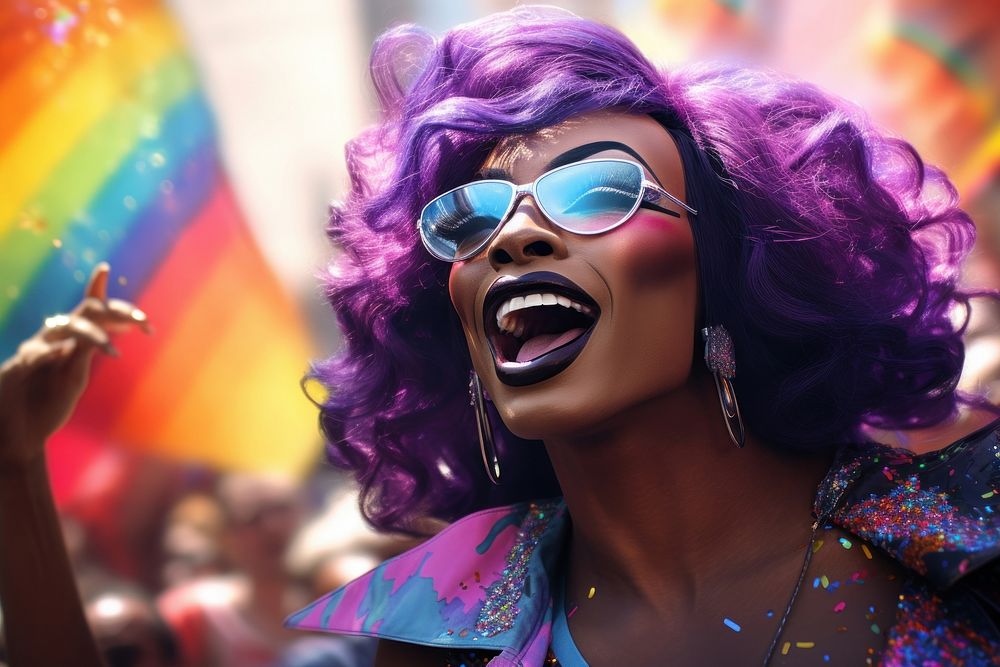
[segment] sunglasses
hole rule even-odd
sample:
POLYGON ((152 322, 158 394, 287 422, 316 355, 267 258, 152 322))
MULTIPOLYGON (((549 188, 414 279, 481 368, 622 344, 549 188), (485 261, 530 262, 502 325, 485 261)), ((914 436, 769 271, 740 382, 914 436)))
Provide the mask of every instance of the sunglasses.
POLYGON ((519 185, 503 180, 491 179, 476 181, 453 189, 433 199, 422 210, 417 225, 424 246, 436 258, 449 262, 456 262, 475 256, 493 240, 523 196, 530 194, 545 217, 563 230, 576 234, 591 235, 607 232, 623 224, 640 208, 646 208, 677 217, 681 214, 662 205, 665 200, 697 216, 697 211, 645 177, 643 169, 637 162, 621 159, 593 159, 568 164, 542 174, 533 183, 519 185))

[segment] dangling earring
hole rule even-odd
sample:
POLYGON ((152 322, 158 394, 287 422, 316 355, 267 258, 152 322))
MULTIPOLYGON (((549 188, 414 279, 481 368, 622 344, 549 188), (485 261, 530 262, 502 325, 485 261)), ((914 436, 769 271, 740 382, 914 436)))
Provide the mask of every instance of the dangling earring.
POLYGON ((470 374, 469 392, 470 396, 470 404, 475 411, 480 447, 482 458, 488 477, 493 484, 499 484, 501 475, 500 467, 493 436, 492 428, 488 418, 481 382, 474 369, 470 374))
POLYGON ((738 404, 732 382, 735 376, 735 359, 732 339, 724 327, 718 324, 717 326, 703 328, 701 333, 705 342, 705 363, 713 375, 726 425, 730 438, 739 449, 745 445, 745 433, 738 404))

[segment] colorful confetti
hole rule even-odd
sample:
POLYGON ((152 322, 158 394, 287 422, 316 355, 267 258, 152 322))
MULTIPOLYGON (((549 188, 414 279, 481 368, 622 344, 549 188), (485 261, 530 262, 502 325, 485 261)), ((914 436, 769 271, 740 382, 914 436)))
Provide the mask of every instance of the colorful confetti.
MULTIPOLYGON (((870 587, 859 588, 871 576, 881 583, 884 575, 889 581, 895 578, 871 565, 852 571, 835 569, 838 563, 854 563, 857 559, 845 556, 844 552, 827 553, 832 562, 823 564, 827 572, 814 578, 814 588, 823 588, 832 597, 824 597, 808 593, 802 597, 818 602, 817 609, 822 610, 828 624, 844 623, 835 627, 841 641, 848 639, 854 645, 863 640, 861 647, 867 647, 868 663, 891 667, 931 664, 954 664, 975 665, 1000 664, 995 633, 964 586, 955 587, 940 595, 921 577, 909 572, 898 578, 908 580, 901 593, 887 605, 864 597, 877 592, 870 587), (855 612, 863 612, 864 621, 855 620, 855 612), (841 616, 828 617, 830 609, 841 616), (845 636, 849 627, 853 634, 845 636), (829 599, 835 603, 827 607, 829 599)), ((859 471, 855 480, 860 490, 844 488, 853 492, 841 501, 837 508, 846 513, 869 500, 876 500, 894 488, 915 486, 908 474, 896 474, 893 482, 886 482, 879 468, 869 467, 859 471)), ((897 510, 897 516, 871 512, 858 516, 858 531, 870 531, 873 543, 883 549, 885 535, 877 531, 883 527, 882 519, 901 541, 909 537, 921 538, 926 526, 917 521, 901 526, 915 517, 905 512, 910 508, 904 507, 897 510)), ((956 549, 946 553, 939 552, 932 562, 953 571, 980 565, 979 554, 971 549, 956 549)), ((980 494, 982 487, 964 495, 935 491, 938 503, 949 501, 958 504, 954 515, 965 519, 981 510, 982 504, 972 504, 980 494), (961 506, 963 501, 972 506, 961 506)), ((965 460, 959 468, 961 484, 973 474, 983 470, 1000 472, 990 449, 988 466, 979 466, 981 459, 974 459, 976 466, 965 460)), ((810 650, 825 642, 818 635, 817 642, 775 640, 781 655, 788 655, 792 648, 810 650)), ((537 627, 545 622, 527 612, 530 605, 522 604, 523 608, 517 620, 521 627, 537 627)), ((431 605, 436 609, 441 597, 441 590, 420 589, 425 592, 431 605)), ((732 631, 740 633, 742 626, 729 617, 723 617, 723 624, 732 631)), ((859 549, 871 561, 872 552, 862 540, 852 536, 851 540, 858 539, 859 549)), ((511 608, 511 600, 501 605, 495 596, 487 595, 486 604, 496 601, 501 611, 511 608)), ((353 610, 344 614, 346 625, 352 628, 357 619, 353 610)), ((468 583, 472 566, 457 573, 468 583)), ((945 477, 945 470, 938 467, 926 474, 945 477)), ((548 607, 543 604, 535 605, 534 612, 541 615, 548 607)), ((989 555, 995 558, 997 544, 987 545, 989 555)), ((830 655, 815 651, 816 657, 822 656, 824 662, 830 662, 830 655)), ((328 603, 323 602, 315 608, 328 613, 328 603)), ((469 544, 479 544, 482 536, 478 535, 469 544)), ((448 576, 453 586, 461 577, 448 576)), ((765 610, 768 619, 776 615, 773 610, 765 610)), ((539 510, 536 517, 542 520, 547 513, 539 510)), ((567 616, 574 615, 578 608, 574 606, 567 616)), ((518 543, 527 538, 519 532, 518 543)), ((549 552, 540 546, 535 552, 549 552)), ((825 526, 825 517, 816 521, 825 526)), ((935 489, 934 485, 927 483, 928 490, 935 489)), ((373 601, 381 608, 381 602, 377 598, 373 601)), ((829 631, 830 625, 817 630, 829 631)), ((996 487, 1000 480, 995 480, 991 486, 996 487)), ((358 601, 367 598, 353 596, 358 601)))
MULTIPOLYGON (((908 477, 888 492, 851 505, 836 515, 844 526, 892 554, 913 570, 924 575, 928 574, 927 556, 947 551, 959 551, 976 552, 996 544, 1000 538, 1000 526, 984 526, 973 518, 962 514, 949 501, 949 496, 936 487, 924 490, 919 479, 916 475, 908 477)), ((941 562, 940 567, 947 567, 946 562, 941 562)))
POLYGON ((951 605, 923 584, 912 582, 906 586, 901 594, 896 624, 888 630, 886 647, 883 652, 881 664, 885 667, 900 667, 923 664, 972 665, 1000 665, 1000 646, 990 640, 990 632, 996 632, 984 625, 979 611, 970 615, 951 605))

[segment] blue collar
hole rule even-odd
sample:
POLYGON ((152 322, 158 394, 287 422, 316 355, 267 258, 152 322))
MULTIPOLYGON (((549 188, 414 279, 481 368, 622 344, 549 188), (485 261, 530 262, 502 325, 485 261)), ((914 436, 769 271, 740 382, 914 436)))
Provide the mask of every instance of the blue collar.
MULTIPOLYGON (((551 639, 553 616, 553 582, 558 582, 558 567, 567 536, 568 516, 561 498, 489 509, 464 517, 419 546, 378 566, 375 570, 310 604, 286 620, 287 627, 376 637, 431 646, 500 651, 492 665, 542 665, 551 639)), ((937 452, 918 457, 904 450, 868 444, 844 449, 818 489, 813 509, 815 517, 842 527, 878 547, 939 588, 945 588, 1000 556, 1000 515, 993 507, 1000 499, 1000 443, 997 422, 937 452)))

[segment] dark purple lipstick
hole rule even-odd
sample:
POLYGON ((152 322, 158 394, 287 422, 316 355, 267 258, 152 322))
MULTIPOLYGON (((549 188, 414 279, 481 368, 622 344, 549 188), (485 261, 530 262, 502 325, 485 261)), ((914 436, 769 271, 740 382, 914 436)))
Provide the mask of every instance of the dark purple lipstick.
POLYGON ((600 309, 589 294, 565 276, 551 272, 532 272, 519 277, 500 277, 490 288, 484 301, 483 322, 499 380, 509 386, 526 386, 551 378, 565 369, 579 356, 586 344, 600 315, 600 309))

